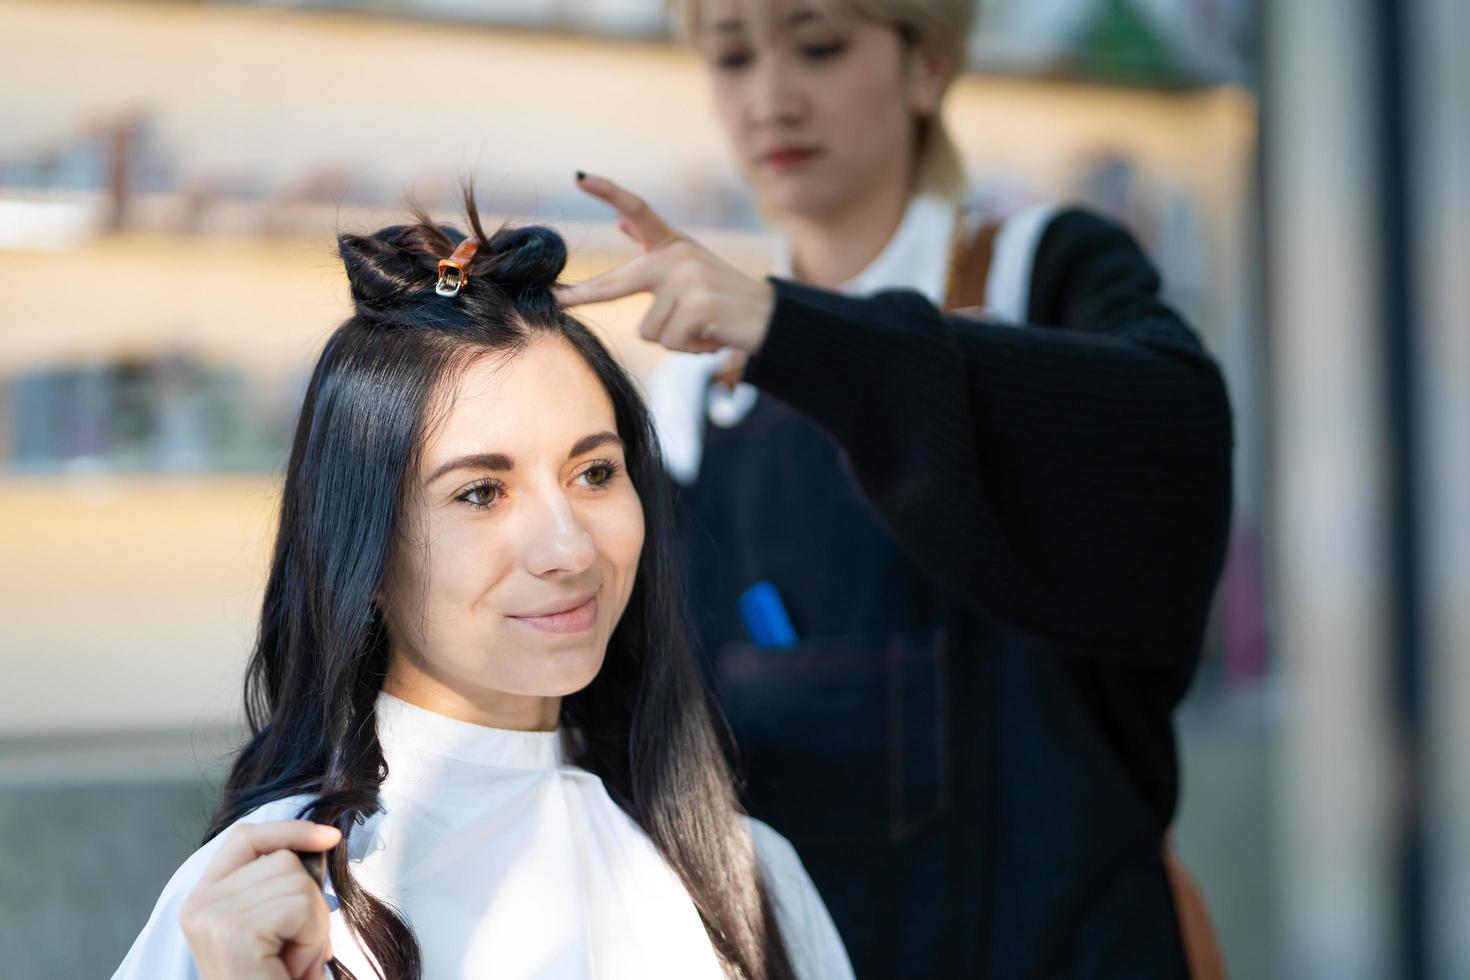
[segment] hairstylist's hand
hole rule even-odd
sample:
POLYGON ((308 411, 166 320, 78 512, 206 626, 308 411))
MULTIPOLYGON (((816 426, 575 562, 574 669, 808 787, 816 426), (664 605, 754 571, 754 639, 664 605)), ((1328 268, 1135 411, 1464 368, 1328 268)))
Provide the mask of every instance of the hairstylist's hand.
POLYGON ((226 834, 225 841, 180 909, 179 920, 202 980, 291 980, 324 977, 324 966, 332 956, 329 940, 329 911, 319 885, 307 872, 294 850, 316 852, 334 847, 342 837, 336 828, 299 819, 237 825, 226 834))
POLYGON ((640 336, 677 351, 708 352, 729 346, 750 356, 758 351, 765 338, 776 297, 769 282, 752 277, 669 226, 642 199, 605 178, 588 175, 579 179, 577 186, 618 210, 617 226, 640 245, 645 254, 600 276, 554 290, 558 301, 567 306, 606 301, 648 291, 655 297, 640 326, 640 336))

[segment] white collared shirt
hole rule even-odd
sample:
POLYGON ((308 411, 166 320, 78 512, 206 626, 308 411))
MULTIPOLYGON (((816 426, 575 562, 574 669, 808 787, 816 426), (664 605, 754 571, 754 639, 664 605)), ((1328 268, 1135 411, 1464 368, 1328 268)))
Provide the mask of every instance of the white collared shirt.
MULTIPOLYGON (((689 893, 646 834, 609 796, 600 778, 566 761, 560 732, 511 731, 460 722, 380 692, 374 713, 388 774, 379 790, 383 811, 354 829, 348 841, 349 862, 360 886, 401 911, 419 941, 425 978, 544 978, 548 980, 723 980, 724 973, 689 893)), ((790 844, 768 826, 746 818, 760 868, 797 976, 803 980, 852 980, 851 966, 831 918, 790 844)), ((193 854, 170 881, 113 980, 190 980, 198 975, 178 921, 178 910, 224 839, 221 834, 193 854)), ((332 951, 358 977, 376 976, 371 960, 344 920, 328 882, 332 951)), ((290 819, 309 798, 300 796, 267 803, 241 821, 290 819)))

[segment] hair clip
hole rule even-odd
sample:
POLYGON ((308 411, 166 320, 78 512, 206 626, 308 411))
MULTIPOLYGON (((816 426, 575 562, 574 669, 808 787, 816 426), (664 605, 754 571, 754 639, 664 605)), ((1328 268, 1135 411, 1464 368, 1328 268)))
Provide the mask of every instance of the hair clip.
POLYGON ((439 260, 437 268, 438 278, 434 291, 440 296, 455 297, 467 282, 469 277, 467 269, 477 252, 479 244, 475 238, 467 237, 458 244, 450 257, 439 260))

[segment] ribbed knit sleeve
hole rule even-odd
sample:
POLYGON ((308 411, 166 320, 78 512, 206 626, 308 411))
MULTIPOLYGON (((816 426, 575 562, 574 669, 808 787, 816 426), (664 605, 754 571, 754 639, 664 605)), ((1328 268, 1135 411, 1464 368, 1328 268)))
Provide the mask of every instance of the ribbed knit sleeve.
POLYGON ((1084 653, 1170 663, 1196 654, 1224 549, 1230 513, 1232 426, 1221 373, 1189 327, 1158 297, 1159 276, 1129 234, 1091 213, 1070 209, 1051 221, 1038 246, 1033 276, 1032 314, 1042 325, 1025 328, 944 316, 915 291, 889 291, 858 299, 772 278, 777 298, 765 342, 746 370, 744 378, 817 421, 837 439, 860 486, 900 545, 937 584, 974 608, 1084 653))

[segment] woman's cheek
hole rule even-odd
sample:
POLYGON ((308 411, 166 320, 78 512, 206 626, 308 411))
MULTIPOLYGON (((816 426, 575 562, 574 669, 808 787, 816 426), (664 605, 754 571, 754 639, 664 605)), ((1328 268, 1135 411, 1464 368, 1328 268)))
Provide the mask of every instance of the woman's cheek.
POLYGON ((476 510, 464 503, 456 503, 453 508, 441 512, 435 523, 435 531, 431 538, 431 551, 436 557, 435 566, 452 567, 461 573, 477 566, 484 570, 488 556, 501 554, 504 549, 497 544, 509 533, 509 514, 496 511, 486 512, 476 510))
POLYGON ((630 532, 630 560, 635 569, 642 549, 645 537, 644 515, 641 500, 636 493, 632 493, 629 504, 630 516, 629 520, 630 532))
POLYGON ((729 77, 712 68, 716 75, 712 88, 713 104, 727 141, 735 156, 737 166, 748 179, 755 167, 754 154, 760 148, 755 143, 755 133, 750 123, 750 111, 748 106, 751 96, 748 86, 742 77, 729 77))
POLYGON ((636 568, 645 537, 644 518, 640 499, 635 491, 628 487, 619 492, 615 507, 607 509, 599 521, 600 550, 614 565, 620 573, 630 576, 636 568))
POLYGON ((641 553, 645 538, 645 526, 641 503, 635 493, 628 495, 633 499, 623 507, 625 512, 619 523, 618 536, 615 546, 617 554, 611 558, 616 568, 618 591, 616 620, 620 620, 635 585, 641 553))

